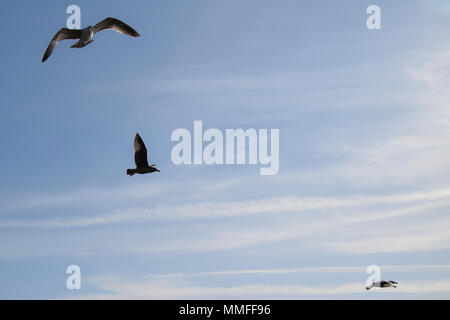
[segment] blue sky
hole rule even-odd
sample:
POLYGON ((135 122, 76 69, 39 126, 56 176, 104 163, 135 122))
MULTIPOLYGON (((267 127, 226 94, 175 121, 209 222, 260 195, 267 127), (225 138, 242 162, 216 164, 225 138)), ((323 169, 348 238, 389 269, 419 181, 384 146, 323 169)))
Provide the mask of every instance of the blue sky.
POLYGON ((255 1, 195 1, 136 1, 132 4, 116 1, 14 1, 4 5, 0 19, 3 44, 1 55, 0 180, 0 298, 62 299, 87 298, 249 299, 448 299, 450 295, 450 209, 450 112, 448 108, 450 77, 450 46, 447 39, 450 28, 450 1, 255 1), (259 176, 259 165, 174 165, 170 160, 172 131, 180 127, 192 131, 195 119, 203 121, 203 128, 274 128, 280 130, 280 171, 274 176, 259 176), (45 64, 40 61, 51 38, 67 19, 66 8, 73 3, 81 7, 81 27, 94 24, 108 16, 119 18, 134 27, 142 36, 136 39, 109 30, 96 35, 94 43, 82 49, 70 49, 70 41, 62 41, 45 64), (138 131, 150 150, 150 163, 157 163, 161 173, 128 177, 125 169, 133 167, 133 138, 138 131), (367 265, 380 265, 383 278, 399 281, 398 289, 364 291, 367 265), (366 8, 373 3, 381 7, 382 30, 369 31, 366 26, 366 8), (81 266, 82 290, 66 290, 66 267, 75 264, 81 266))

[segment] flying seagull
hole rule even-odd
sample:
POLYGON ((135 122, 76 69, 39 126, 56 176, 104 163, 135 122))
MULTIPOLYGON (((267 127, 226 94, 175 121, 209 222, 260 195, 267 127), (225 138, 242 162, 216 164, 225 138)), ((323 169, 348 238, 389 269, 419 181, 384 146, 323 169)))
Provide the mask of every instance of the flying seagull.
POLYGON ((382 280, 373 283, 369 286, 366 287, 367 291, 368 290, 374 287, 384 288, 388 287, 392 287, 396 288, 398 284, 399 283, 391 280, 382 280))
POLYGON ((142 174, 151 173, 156 171, 159 172, 161 171, 157 169, 155 163, 150 166, 148 165, 147 156, 147 150, 145 144, 137 132, 134 142, 135 156, 136 169, 127 169, 127 175, 133 176, 135 173, 142 174))
POLYGON ((79 39, 79 41, 73 44, 70 48, 81 48, 89 44, 94 41, 93 38, 94 34, 103 30, 110 29, 114 30, 123 34, 139 38, 140 34, 130 26, 119 20, 114 18, 109 17, 98 23, 94 27, 90 26, 83 29, 73 29, 63 28, 58 31, 52 39, 43 56, 42 62, 46 61, 52 53, 59 41, 67 39, 79 39))

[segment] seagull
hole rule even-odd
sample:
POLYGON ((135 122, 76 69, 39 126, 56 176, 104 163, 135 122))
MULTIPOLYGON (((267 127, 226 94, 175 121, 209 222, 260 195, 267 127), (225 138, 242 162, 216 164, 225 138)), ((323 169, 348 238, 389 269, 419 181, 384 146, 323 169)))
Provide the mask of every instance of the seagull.
POLYGON ((119 20, 114 18, 109 17, 93 26, 89 26, 83 29, 73 29, 63 28, 58 31, 52 39, 43 56, 42 62, 46 61, 52 53, 59 41, 67 39, 79 39, 79 41, 73 44, 70 48, 81 48, 89 44, 94 41, 93 38, 94 34, 103 30, 110 29, 114 30, 123 34, 139 38, 140 34, 130 26, 119 20))
POLYGON ((384 288, 388 287, 392 287, 396 288, 398 284, 399 283, 391 280, 382 280, 373 283, 369 286, 366 287, 366 290, 368 290, 374 287, 384 288))
POLYGON ((161 171, 157 169, 155 164, 148 166, 147 155, 147 150, 143 141, 137 132, 134 142, 135 156, 136 169, 127 169, 127 175, 133 176, 135 173, 142 174, 151 173, 156 171, 159 172, 161 171))

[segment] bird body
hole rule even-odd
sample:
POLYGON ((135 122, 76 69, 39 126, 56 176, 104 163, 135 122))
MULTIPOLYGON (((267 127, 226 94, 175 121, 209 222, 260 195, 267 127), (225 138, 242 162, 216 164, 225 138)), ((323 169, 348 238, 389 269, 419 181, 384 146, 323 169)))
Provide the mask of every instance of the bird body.
POLYGON ((58 31, 52 39, 46 50, 42 59, 42 63, 46 61, 52 53, 57 44, 62 40, 71 39, 80 39, 70 47, 73 48, 82 48, 94 41, 93 36, 97 33, 103 30, 111 29, 123 34, 135 37, 139 37, 140 35, 138 32, 128 25, 121 21, 117 19, 108 17, 95 25, 96 26, 89 26, 83 29, 73 29, 63 28, 58 31))
POLYGON ((399 283, 391 280, 382 280, 373 283, 369 286, 366 287, 366 290, 368 290, 375 287, 384 288, 388 287, 392 287, 396 288, 398 284, 399 283))
POLYGON ((136 169, 127 169, 127 175, 133 176, 135 174, 143 174, 155 172, 155 171, 159 172, 161 171, 157 169, 155 164, 148 165, 147 154, 147 150, 145 144, 137 132, 134 142, 135 156, 136 169))
POLYGON ((71 46, 71 48, 81 48, 85 46, 94 41, 92 38, 93 38, 94 32, 94 28, 91 26, 86 27, 88 28, 81 29, 81 31, 80 40, 71 46))
POLYGON ((129 175, 131 176, 137 173, 139 174, 143 174, 150 173, 157 171, 160 172, 159 170, 154 167, 150 166, 146 168, 145 168, 127 169, 127 175, 129 175))

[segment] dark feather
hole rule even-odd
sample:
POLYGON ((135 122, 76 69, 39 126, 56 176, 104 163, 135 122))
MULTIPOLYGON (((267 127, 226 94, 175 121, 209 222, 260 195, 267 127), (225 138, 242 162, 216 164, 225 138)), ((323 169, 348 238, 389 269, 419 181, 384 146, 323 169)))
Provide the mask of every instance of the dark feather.
POLYGON ((135 141, 134 139, 135 157, 136 168, 143 167, 148 167, 147 152, 146 146, 145 145, 139 134, 136 134, 135 141))
POLYGON ((139 37, 140 35, 138 32, 128 25, 123 22, 119 20, 114 18, 108 17, 94 26, 94 34, 103 30, 107 29, 111 29, 121 33, 127 35, 135 37, 139 37))
POLYGON ((59 41, 67 39, 79 39, 81 35, 81 30, 75 29, 61 28, 55 35, 52 39, 46 50, 42 59, 42 62, 45 62, 52 53, 59 41))

